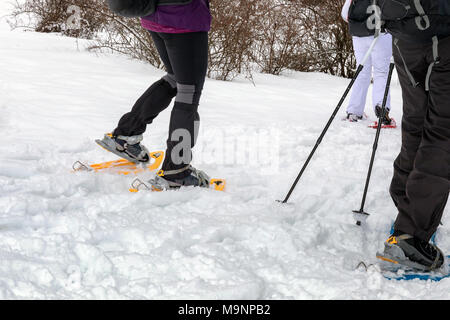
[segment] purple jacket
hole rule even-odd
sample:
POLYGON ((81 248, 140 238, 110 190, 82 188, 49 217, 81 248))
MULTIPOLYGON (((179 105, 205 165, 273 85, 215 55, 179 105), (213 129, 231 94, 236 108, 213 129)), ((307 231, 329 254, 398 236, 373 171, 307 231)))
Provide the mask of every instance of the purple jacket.
POLYGON ((199 31, 209 32, 211 25, 211 16, 209 8, 209 0, 193 0, 190 4, 184 5, 159 6, 154 14, 142 18, 141 22, 143 27, 151 31, 157 32, 172 33, 201 32, 199 31))

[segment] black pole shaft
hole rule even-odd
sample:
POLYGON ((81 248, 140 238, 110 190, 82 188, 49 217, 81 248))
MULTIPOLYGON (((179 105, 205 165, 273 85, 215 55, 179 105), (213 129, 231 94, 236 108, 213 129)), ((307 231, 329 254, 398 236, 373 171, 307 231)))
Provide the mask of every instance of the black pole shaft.
POLYGON ((382 119, 384 118, 386 111, 386 105, 389 92, 393 72, 395 65, 392 61, 389 68, 389 72, 386 86, 382 106, 382 110, 380 115, 378 121, 377 129, 374 143, 368 172, 367 176, 363 195, 361 205, 360 211, 359 212, 363 213, 369 186, 372 171, 376 152, 378 147, 379 138, 381 130, 382 123, 382 119))
POLYGON ((291 188, 282 203, 286 203, 289 199, 291 195, 303 174, 305 170, 322 140, 335 117, 342 105, 355 82, 362 70, 363 70, 364 66, 363 64, 359 65, 353 78, 340 100, 337 106, 334 111, 325 127, 317 141, 312 151, 308 157, 305 163, 291 188))

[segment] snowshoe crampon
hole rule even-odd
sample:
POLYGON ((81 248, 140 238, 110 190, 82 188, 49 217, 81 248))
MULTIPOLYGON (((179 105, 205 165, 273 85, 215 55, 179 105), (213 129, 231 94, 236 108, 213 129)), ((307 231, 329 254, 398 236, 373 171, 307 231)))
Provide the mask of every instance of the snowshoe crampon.
POLYGON ((164 151, 156 151, 149 154, 152 163, 140 163, 140 164, 123 159, 88 165, 80 161, 75 162, 72 167, 74 171, 81 171, 108 172, 120 174, 124 175, 135 174, 143 172, 148 170, 150 171, 154 171, 158 169, 164 159, 164 151))

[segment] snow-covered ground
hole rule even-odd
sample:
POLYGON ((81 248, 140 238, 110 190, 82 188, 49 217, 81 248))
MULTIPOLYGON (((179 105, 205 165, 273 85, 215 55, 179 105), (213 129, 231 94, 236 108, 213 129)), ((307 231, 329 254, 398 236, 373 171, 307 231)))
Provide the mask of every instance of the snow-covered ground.
MULTIPOLYGON (((0 299, 450 299, 450 278, 437 283, 416 280, 403 282, 385 280, 377 271, 364 272, 355 268, 359 261, 373 261, 377 250, 381 250, 396 213, 388 193, 393 161, 400 149, 400 129, 383 131, 374 168, 366 209, 371 215, 364 227, 356 226, 351 211, 359 208, 375 133, 366 126, 375 118, 369 106, 366 110, 371 120, 356 124, 340 121, 345 109, 341 109, 288 204, 283 206, 274 200, 283 199, 350 80, 314 73, 288 73, 279 77, 257 74, 254 85, 243 79, 230 82, 207 80, 200 108, 202 126, 193 164, 215 177, 227 178, 227 192, 191 189, 162 193, 131 193, 127 190, 134 177, 107 174, 73 173, 70 166, 77 160, 96 162, 117 159, 96 145, 93 140, 114 129, 119 118, 151 83, 162 76, 163 72, 143 63, 117 55, 94 54, 85 50, 89 43, 59 36, 11 30, 2 17, 0 28, 0 299)), ((152 150, 164 150, 170 111, 166 110, 146 131, 144 143, 152 150)), ((442 251, 450 253, 449 207, 447 207, 437 239, 442 251)), ((401 90, 395 79, 392 87, 393 117, 401 121, 401 90)), ((8 6, 2 2, 0 16, 8 12, 8 6)))

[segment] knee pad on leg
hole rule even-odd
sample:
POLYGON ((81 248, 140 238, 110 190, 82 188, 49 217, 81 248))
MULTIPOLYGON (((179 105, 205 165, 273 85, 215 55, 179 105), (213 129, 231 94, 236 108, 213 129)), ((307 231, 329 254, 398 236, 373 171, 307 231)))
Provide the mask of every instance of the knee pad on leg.
POLYGON ((177 95, 175 100, 176 102, 188 105, 198 105, 199 103, 200 98, 202 90, 201 86, 195 85, 190 85, 177 83, 177 95))

